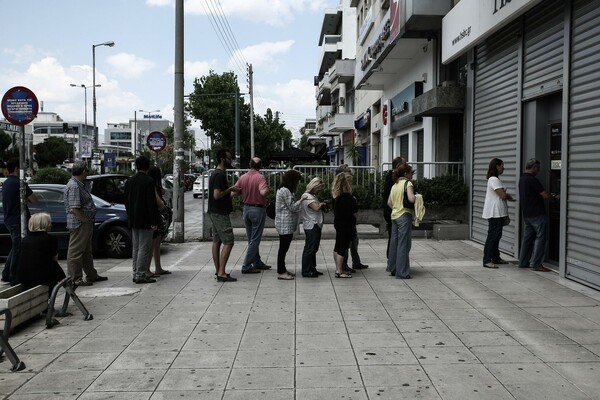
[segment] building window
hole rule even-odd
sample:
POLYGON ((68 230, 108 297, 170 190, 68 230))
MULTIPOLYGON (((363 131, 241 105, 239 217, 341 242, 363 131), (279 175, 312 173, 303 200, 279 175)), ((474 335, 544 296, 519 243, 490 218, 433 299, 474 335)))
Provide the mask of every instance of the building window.
POLYGON ((406 134, 399 137, 400 141, 399 140, 400 148, 400 156, 407 160, 409 159, 409 136, 410 135, 406 134))

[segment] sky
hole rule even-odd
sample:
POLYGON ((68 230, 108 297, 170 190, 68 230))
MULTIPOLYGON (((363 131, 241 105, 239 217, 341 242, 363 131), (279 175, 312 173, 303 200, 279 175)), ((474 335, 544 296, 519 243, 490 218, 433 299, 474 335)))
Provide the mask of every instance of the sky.
MULTIPOLYGON (((83 121, 85 90, 69 84, 92 86, 92 45, 114 40, 115 47, 96 46, 96 84, 97 124, 101 138, 108 123, 129 122, 136 110, 159 111, 163 118, 173 121, 175 38, 175 0, 0 0, 1 33, 0 50, 0 97, 13 86, 25 86, 32 90, 43 105, 43 112, 57 112, 63 120, 83 121)), ((231 70, 238 75, 241 91, 247 93, 246 63, 252 64, 254 75, 254 98, 255 114, 264 115, 267 108, 280 112, 280 117, 293 132, 304 124, 305 118, 315 118, 315 90, 312 77, 317 74, 320 55, 318 40, 325 8, 336 8, 340 0, 186 0, 184 29, 185 95, 192 92, 194 78, 206 75, 211 69, 220 74, 231 70), (214 31, 228 33, 225 37, 214 31)), ((92 87, 87 89, 88 123, 92 124, 92 87)), ((197 135, 197 148, 206 148, 202 135, 197 135)), ((200 122, 193 121, 191 126, 199 131, 200 122)))

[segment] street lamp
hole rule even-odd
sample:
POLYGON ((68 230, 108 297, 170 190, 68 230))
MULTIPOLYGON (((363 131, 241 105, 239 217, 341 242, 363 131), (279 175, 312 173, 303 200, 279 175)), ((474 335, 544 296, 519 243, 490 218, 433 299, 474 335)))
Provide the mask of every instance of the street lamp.
MULTIPOLYGON (((71 87, 80 87, 84 89, 84 99, 85 115, 84 128, 86 132, 86 137, 88 132, 87 127, 87 88, 93 87, 91 86, 87 86, 84 84, 76 85, 78 84, 70 84, 71 87)), ((79 159, 82 159, 82 133, 83 129, 82 128, 79 132, 78 143, 78 155, 79 159)), ((93 86, 95 87, 99 87, 102 85, 98 84, 93 86)))
POLYGON ((92 83, 93 91, 93 125, 94 133, 93 131, 94 137, 94 149, 97 149, 98 145, 98 136, 96 128, 96 93, 95 89, 96 85, 95 80, 95 48, 101 46, 105 46, 112 47, 116 44, 112 41, 108 41, 103 43, 92 45, 93 63, 93 85, 92 83))
MULTIPOLYGON (((147 115, 148 119, 148 134, 152 133, 151 128, 151 120, 153 116, 152 113, 160 112, 160 110, 154 110, 150 111, 142 110, 140 108, 139 112, 143 113, 147 113, 148 114, 144 114, 143 117, 145 119, 147 115)), ((141 150, 142 144, 140 141, 140 152, 141 154, 141 150)), ((137 136, 136 139, 137 141, 137 136)))

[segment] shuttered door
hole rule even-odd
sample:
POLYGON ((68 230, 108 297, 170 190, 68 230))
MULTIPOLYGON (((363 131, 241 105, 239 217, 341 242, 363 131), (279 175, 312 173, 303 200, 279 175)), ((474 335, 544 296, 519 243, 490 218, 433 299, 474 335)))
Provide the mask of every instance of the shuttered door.
POLYGON ((563 55, 564 33, 564 11, 565 7, 564 0, 548 0, 524 15, 523 86, 522 96, 524 100, 562 90, 563 82, 563 55))
MULTIPOLYGON (((474 241, 485 242, 488 226, 487 220, 481 218, 487 186, 486 173, 491 158, 501 158, 505 165, 505 172, 500 178, 510 193, 516 194, 516 160, 519 94, 518 63, 518 38, 516 34, 520 28, 520 18, 475 48, 475 72, 473 146, 472 225, 472 237, 474 241)), ((504 228, 500 249, 513 255, 515 244, 515 222, 504 228)), ((516 210, 515 203, 508 203, 511 220, 516 221, 516 210)))
POLYGON ((569 276, 600 287, 600 210, 599 206, 600 192, 600 78, 600 0, 574 0, 572 19, 569 128, 568 138, 568 173, 566 255, 566 272, 569 276))

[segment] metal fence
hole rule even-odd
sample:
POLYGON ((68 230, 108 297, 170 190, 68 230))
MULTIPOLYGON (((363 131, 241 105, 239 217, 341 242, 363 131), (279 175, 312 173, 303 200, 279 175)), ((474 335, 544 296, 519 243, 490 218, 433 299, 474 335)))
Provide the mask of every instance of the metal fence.
MULTIPOLYGON (((408 162, 415 170, 415 174, 413 175, 413 179, 431 178, 441 176, 451 176, 460 177, 464 180, 465 177, 464 162, 408 162)), ((392 163, 383 163, 380 170, 382 176, 392 168, 392 163)))

